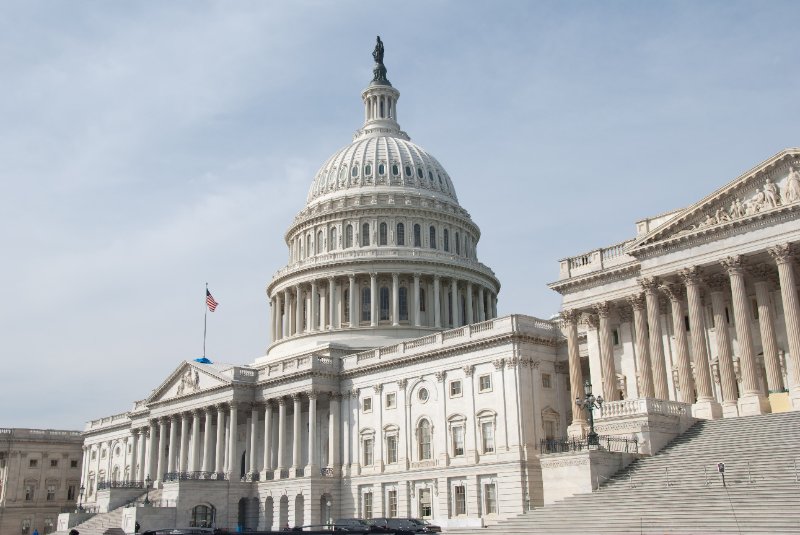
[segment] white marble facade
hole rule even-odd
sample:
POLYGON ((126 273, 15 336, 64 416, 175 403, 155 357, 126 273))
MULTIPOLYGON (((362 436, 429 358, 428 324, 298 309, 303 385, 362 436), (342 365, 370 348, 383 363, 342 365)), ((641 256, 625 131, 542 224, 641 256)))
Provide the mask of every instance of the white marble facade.
POLYGON ((582 395, 585 378, 608 400, 650 398, 689 403, 696 417, 713 418, 796 408, 800 402, 800 316, 794 268, 794 243, 800 241, 800 149, 785 150, 689 208, 638 222, 635 239, 561 261, 559 280, 550 286, 564 296, 561 320, 551 321, 518 315, 497 317, 498 279, 478 258, 479 228, 459 204, 451 178, 434 157, 412 142, 397 122, 398 90, 380 79, 362 91, 366 119, 351 143, 335 153, 316 174, 306 203, 285 234, 289 262, 267 284, 272 341, 266 355, 247 366, 183 361, 163 383, 126 413, 90 421, 86 428, 82 479, 88 504, 110 504, 108 494, 150 478, 175 525, 195 524, 209 510, 220 527, 272 528, 323 523, 334 517, 424 516, 446 526, 486 524, 544 504, 538 441, 585 431, 586 420, 571 400, 582 395))

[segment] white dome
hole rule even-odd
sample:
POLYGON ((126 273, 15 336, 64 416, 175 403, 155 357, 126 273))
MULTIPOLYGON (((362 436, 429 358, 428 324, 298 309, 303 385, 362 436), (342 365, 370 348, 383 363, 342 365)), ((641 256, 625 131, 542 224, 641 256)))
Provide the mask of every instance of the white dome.
POLYGON ((419 146, 407 139, 401 131, 395 135, 361 136, 332 155, 318 171, 308 194, 307 203, 311 204, 318 200, 327 200, 341 194, 374 193, 378 188, 382 192, 390 191, 402 193, 423 193, 429 196, 437 196, 450 201, 458 202, 455 190, 448 174, 435 158, 419 146))

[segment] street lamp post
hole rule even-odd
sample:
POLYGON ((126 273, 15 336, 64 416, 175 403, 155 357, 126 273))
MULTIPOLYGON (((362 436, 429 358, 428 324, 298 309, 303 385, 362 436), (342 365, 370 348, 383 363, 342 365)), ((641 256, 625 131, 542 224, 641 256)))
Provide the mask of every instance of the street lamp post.
POLYGON ((82 500, 85 490, 84 484, 79 487, 79 500, 78 511, 82 512, 83 510, 82 504, 82 500))
POLYGON ((150 485, 152 481, 149 475, 150 474, 148 474, 145 481, 146 489, 146 496, 144 501, 144 505, 150 505, 149 497, 149 493, 150 485))
POLYGON ((596 397, 592 394, 592 386, 589 380, 587 379, 584 384, 584 391, 585 395, 584 399, 578 398, 575 399, 576 404, 583 409, 587 410, 590 429, 587 438, 589 446, 595 446, 599 445, 599 437, 594 428, 594 421, 593 410, 601 408, 604 401, 601 395, 596 397))

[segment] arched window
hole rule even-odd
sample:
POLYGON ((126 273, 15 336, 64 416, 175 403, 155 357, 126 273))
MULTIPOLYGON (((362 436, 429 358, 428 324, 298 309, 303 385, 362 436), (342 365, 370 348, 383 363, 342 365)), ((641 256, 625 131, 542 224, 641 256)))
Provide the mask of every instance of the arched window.
POLYGON ((404 223, 398 223, 396 226, 396 239, 397 245, 401 245, 401 246, 405 245, 404 227, 404 223))
POLYGON ((426 299, 425 290, 424 288, 420 288, 419 293, 419 310, 423 313, 426 309, 426 299))
POLYGON ((406 177, 411 177, 412 175, 412 170, 410 166, 406 164, 405 169, 405 173, 406 177))
POLYGON ((215 512, 213 506, 205 505, 197 505, 192 510, 192 514, 190 523, 190 527, 202 527, 209 528, 213 526, 214 522, 214 514, 215 512))
POLYGON ((434 226, 430 226, 429 231, 429 237, 430 247, 431 249, 435 249, 437 248, 436 241, 436 230, 434 226))
POLYGON ((358 167, 356 166, 354 166, 351 171, 351 175, 352 177, 356 177, 358 174, 358 167))
POLYGON ((444 229, 443 234, 443 248, 445 252, 449 252, 449 233, 448 229, 444 229))
POLYGON ((330 233, 329 250, 335 250, 337 247, 337 231, 336 227, 332 227, 330 233))
POLYGON ((361 321, 371 322, 371 289, 368 287, 362 288, 361 321))
POLYGON ((364 172, 365 176, 370 176, 371 174, 371 165, 367 164, 365 167, 364 172))
POLYGON ((461 248, 459 238, 459 234, 457 231, 455 234, 455 251, 457 255, 461 255, 461 248))
POLYGON ((316 249, 316 254, 320 254, 323 252, 323 248, 324 240, 323 233, 320 229, 317 234, 316 249))
POLYGON ((418 429, 418 452, 419 460, 429 460, 432 458, 431 443, 431 427, 430 423, 427 419, 423 419, 420 423, 418 429))
POLYGON ((379 226, 379 241, 378 245, 383 246, 387 245, 388 241, 388 236, 387 225, 385 222, 381 222, 379 226))
POLYGON ((399 321, 408 321, 408 311, 407 288, 405 287, 399 287, 399 294, 398 298, 399 302, 399 321))
POLYGON ((399 167, 396 165, 398 164, 393 164, 391 169, 392 173, 392 175, 396 176, 399 175, 399 167))
POLYGON ((380 304, 380 312, 379 319, 382 321, 387 321, 390 319, 389 314, 389 288, 384 286, 380 288, 379 292, 380 304))
POLYGON ((380 163, 378 167, 378 174, 380 175, 384 175, 385 173, 385 167, 383 163, 380 163))
POLYGON ((414 234, 414 247, 421 247, 421 228, 419 224, 415 224, 413 228, 414 234))
POLYGON ((311 233, 307 233, 306 238, 306 258, 310 257, 313 253, 312 244, 312 237, 311 233))
POLYGON ((349 323, 350 321, 350 294, 349 289, 345 289, 343 294, 344 308, 344 322, 349 323))
POLYGON ((361 245, 364 246, 368 246, 370 242, 370 235, 369 237, 370 230, 369 223, 363 223, 362 228, 361 241, 361 245))
POLYGON ((345 235, 345 243, 344 247, 347 248, 351 248, 353 245, 353 226, 349 223, 346 228, 345 235))

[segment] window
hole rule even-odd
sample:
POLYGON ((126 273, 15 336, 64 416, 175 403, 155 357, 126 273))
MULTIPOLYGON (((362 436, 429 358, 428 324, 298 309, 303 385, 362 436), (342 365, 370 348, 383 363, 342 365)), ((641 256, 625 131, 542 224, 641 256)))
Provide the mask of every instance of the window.
POLYGON ((413 228, 414 236, 414 247, 421 247, 421 228, 419 224, 415 224, 413 228))
POLYGON ((455 251, 457 255, 460 255, 461 253, 460 241, 458 232, 456 232, 455 235, 455 251))
POLYGON ((70 468, 78 468, 78 461, 76 460, 71 460, 70 463, 70 468))
POLYGON ((368 286, 362 289, 362 298, 361 321, 371 322, 371 290, 368 286))
POLYGON ((548 389, 552 387, 551 384, 551 375, 546 373, 543 373, 541 377, 542 381, 542 387, 548 389))
POLYGON ((373 439, 369 438, 363 440, 363 464, 366 466, 373 466, 373 439))
POLYGON ((613 345, 616 346, 620 345, 620 341, 619 332, 616 328, 612 332, 612 337, 613 345))
POLYGON ((420 296, 419 309, 423 313, 426 309, 426 305, 425 290, 424 288, 420 288, 419 295, 420 296))
POLYGON ((365 167, 364 172, 365 176, 367 176, 371 175, 371 165, 367 164, 365 167))
POLYGON ((384 175, 385 173, 385 166, 382 162, 380 165, 379 163, 378 171, 379 175, 384 175))
POLYGON ((492 391, 492 384, 491 375, 483 375, 479 377, 479 391, 483 392, 492 391))
POLYGON ((463 456, 465 453, 465 440, 464 427, 459 425, 452 428, 453 450, 453 456, 463 456))
POLYGON ((190 523, 190 527, 212 527, 214 520, 214 509, 212 506, 202 505, 197 505, 192 510, 192 515, 190 523))
POLYGON ((496 485, 493 483, 489 483, 484 485, 484 498, 485 514, 497 514, 497 506, 496 485))
POLYGON ((22 520, 21 527, 21 531, 22 535, 26 535, 30 534, 31 523, 31 519, 27 518, 22 520))
POLYGON ((310 257, 313 254, 311 233, 306 234, 306 241, 305 239, 306 247, 306 258, 310 257))
POLYGON ((431 443, 431 427, 428 420, 422 420, 418 429, 418 455, 420 460, 429 460, 432 458, 431 443))
POLYGON ((320 229, 317 234, 316 244, 316 254, 320 254, 323 252, 323 248, 324 240, 323 233, 320 229))
POLYGON ((399 294, 398 298, 399 304, 399 321, 408 321, 408 311, 407 288, 405 287, 399 287, 399 294))
POLYGON ((363 519, 371 519, 373 512, 373 492, 365 492, 363 495, 363 519))
POLYGON ((51 459, 50 462, 50 467, 53 468, 57 468, 58 466, 58 460, 56 459, 51 459))
POLYGON ((387 498, 387 516, 390 518, 396 518, 398 514, 398 507, 397 490, 393 489, 388 491, 387 498))
POLYGON ((443 248, 445 252, 449 252, 449 233, 448 229, 444 229, 443 234, 443 248))
POLYGON ((362 400, 362 412, 367 413, 368 413, 372 411, 372 399, 371 397, 367 397, 362 400))
POLYGON ((460 397, 462 394, 462 383, 459 379, 450 383, 450 397, 460 397))
POLYGON ((49 501, 54 501, 55 499, 56 487, 54 484, 48 484, 47 487, 46 500, 49 501))
POLYGON ((412 170, 410 166, 406 165, 405 168, 405 173, 406 177, 411 177, 412 175, 412 170))
POLYGON ((44 526, 44 530, 43 533, 45 534, 49 534, 54 532, 55 531, 54 526, 54 520, 51 518, 45 518, 43 522, 44 526))
POLYGON ((397 443, 398 439, 397 435, 390 435, 386 437, 387 459, 387 464, 396 464, 398 460, 397 443))
POLYGON ((330 231, 329 247, 327 248, 330 250, 335 250, 337 247, 337 230, 334 226, 330 231))
POLYGON ((38 460, 36 459, 30 459, 29 462, 29 468, 36 468, 38 465, 38 460))
POLYGON ((453 490, 454 490, 454 510, 456 515, 466 515, 466 487, 463 485, 456 485, 453 490))
POLYGON ((422 168, 417 168, 417 175, 419 179, 423 179, 424 176, 422 168))
POLYGON ((495 451, 494 438, 494 426, 493 422, 481 422, 481 431, 482 445, 483 453, 492 453, 495 451))
POLYGON ((429 231, 429 236, 430 248, 435 249, 436 249, 436 230, 434 226, 430 226, 429 231))
POLYGON ((556 422, 553 420, 544 420, 544 432, 546 440, 551 440, 555 439, 556 433, 556 422))
POLYGON ((380 306, 380 310, 379 319, 382 321, 387 321, 390 319, 389 314, 389 291, 388 287, 381 287, 379 291, 380 306))
POLYGON ((383 221, 379 226, 379 241, 378 245, 383 246, 387 245, 388 241, 388 235, 387 224, 383 221))
POLYGON ((398 223, 396 226, 396 244, 401 246, 405 245, 404 223, 398 223))
POLYGON ((352 177, 356 177, 358 174, 358 170, 357 166, 354 166, 351 171, 351 175, 352 177))
POLYGON ((392 171, 392 175, 396 176, 399 175, 399 167, 396 165, 398 164, 393 164, 391 169, 392 171))
POLYGON ((361 242, 361 246, 369 246, 370 242, 370 235, 369 237, 370 230, 369 223, 363 223, 362 226, 361 242))
POLYGON ((97 451, 92 451, 91 455, 91 459, 94 460, 96 459, 97 455, 97 451))
POLYGON ((76 497, 76 485, 71 483, 68 487, 67 492, 67 500, 70 501, 74 501, 76 497))
POLYGON ((386 394, 385 403, 387 409, 391 409, 396 408, 396 394, 395 392, 391 392, 386 394))
POLYGON ((353 246, 353 228, 351 224, 346 225, 345 236, 345 242, 344 246, 345 248, 349 248, 353 246))
POLYGON ((424 403, 429 399, 429 393, 427 389, 425 388, 421 388, 418 392, 418 400, 424 403))
POLYGON ((344 317, 343 321, 349 323, 350 321, 350 300, 349 289, 345 289, 343 293, 344 317))
POLYGON ((419 513, 420 517, 425 518, 430 518, 432 515, 432 511, 431 490, 427 488, 422 488, 424 489, 419 489, 419 513))
POLYGON ((33 485, 31 484, 26 484, 24 488, 25 492, 25 501, 33 501, 35 497, 35 489, 33 485))

